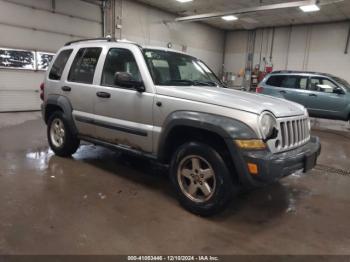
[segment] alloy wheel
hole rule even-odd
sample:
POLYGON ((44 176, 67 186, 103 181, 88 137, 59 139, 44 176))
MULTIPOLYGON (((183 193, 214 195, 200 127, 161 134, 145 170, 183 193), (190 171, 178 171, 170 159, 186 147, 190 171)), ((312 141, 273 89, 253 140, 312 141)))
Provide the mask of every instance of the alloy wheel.
POLYGON ((208 161, 201 157, 197 155, 191 155, 186 157, 180 162, 177 173, 177 179, 182 192, 184 194, 190 199, 195 202, 200 203, 208 201, 212 197, 215 192, 216 186, 216 179, 214 170, 208 161))
POLYGON ((54 146, 58 148, 62 146, 64 144, 65 136, 65 132, 64 125, 62 120, 58 118, 55 118, 52 122, 50 129, 50 135, 51 141, 54 146))

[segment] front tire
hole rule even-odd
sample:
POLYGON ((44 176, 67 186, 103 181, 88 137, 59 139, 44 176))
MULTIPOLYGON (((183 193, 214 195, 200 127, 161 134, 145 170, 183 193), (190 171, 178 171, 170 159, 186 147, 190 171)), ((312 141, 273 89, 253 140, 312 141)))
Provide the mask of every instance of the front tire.
POLYGON ((202 216, 209 216, 217 214, 221 211, 228 205, 234 194, 236 188, 232 181, 229 171, 221 155, 216 150, 209 146, 201 143, 191 142, 183 145, 176 151, 171 162, 170 171, 171 180, 180 203, 184 208, 195 214, 202 216))
POLYGON ((55 111, 49 118, 47 126, 47 134, 49 146, 53 150, 56 155, 63 157, 68 157, 75 153, 78 148, 80 144, 80 140, 74 135, 70 129, 67 121, 62 111, 55 111))

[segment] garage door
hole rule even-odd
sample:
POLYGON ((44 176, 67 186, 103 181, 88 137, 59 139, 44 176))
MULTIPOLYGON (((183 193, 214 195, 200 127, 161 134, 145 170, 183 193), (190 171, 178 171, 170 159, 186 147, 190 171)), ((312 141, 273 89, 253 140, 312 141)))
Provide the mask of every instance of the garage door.
POLYGON ((0 52, 0 112, 36 110, 40 109, 41 102, 38 93, 40 84, 43 80, 45 72, 40 70, 39 66, 33 67, 33 61, 35 54, 43 52, 54 53, 67 42, 75 39, 101 37, 102 33, 102 19, 100 6, 97 4, 92 4, 87 1, 82 1, 62 0, 58 1, 44 0, 0 0, 0 51, 5 49, 20 50, 27 50, 29 54, 15 54, 12 56, 7 52, 0 52), (19 69, 8 69, 8 67, 17 68, 19 69))
POLYGON ((39 110, 40 106, 40 100, 37 91, 31 90, 19 90, 15 91, 9 90, 0 90, 0 112, 26 111, 39 110))
POLYGON ((40 72, 20 70, 0 70, 0 112, 19 111, 35 110, 39 110, 40 108, 41 101, 39 97, 39 88, 40 84, 43 80, 44 76, 44 72, 40 72))

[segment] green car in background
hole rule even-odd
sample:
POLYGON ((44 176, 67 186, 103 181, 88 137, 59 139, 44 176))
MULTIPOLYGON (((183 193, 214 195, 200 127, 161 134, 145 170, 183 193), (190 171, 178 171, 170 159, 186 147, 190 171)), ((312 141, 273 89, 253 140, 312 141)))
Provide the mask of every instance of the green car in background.
POLYGON ((347 121, 350 120, 350 84, 345 80, 335 76, 327 74, 313 72, 291 71, 274 71, 274 72, 266 76, 258 86, 255 92, 286 99, 303 105, 307 108, 310 116, 322 118, 334 119, 347 121))

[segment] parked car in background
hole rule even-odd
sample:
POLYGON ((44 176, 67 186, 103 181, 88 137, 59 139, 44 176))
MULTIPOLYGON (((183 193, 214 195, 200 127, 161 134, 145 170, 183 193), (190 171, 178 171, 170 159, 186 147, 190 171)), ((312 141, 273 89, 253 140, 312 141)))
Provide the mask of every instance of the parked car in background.
POLYGON ((312 72, 292 71, 275 71, 264 78, 262 82, 258 86, 256 92, 289 100, 304 105, 308 110, 310 116, 324 118, 343 120, 350 120, 350 84, 345 80, 335 76, 328 74, 312 72))

